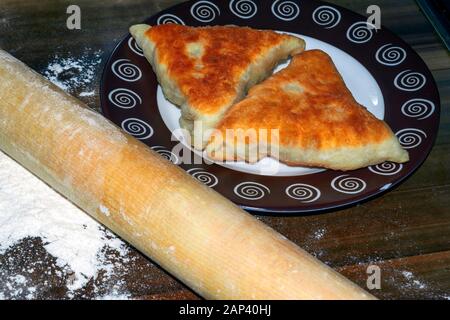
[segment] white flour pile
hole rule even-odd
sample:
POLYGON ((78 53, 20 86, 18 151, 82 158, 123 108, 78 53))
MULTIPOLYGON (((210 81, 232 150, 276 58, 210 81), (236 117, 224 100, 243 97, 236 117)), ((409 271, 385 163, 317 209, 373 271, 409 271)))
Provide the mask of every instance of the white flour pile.
MULTIPOLYGON (((0 151, 0 255, 23 239, 37 237, 41 238, 45 248, 49 254, 56 258, 56 263, 59 268, 72 275, 66 285, 70 293, 82 288, 102 271, 106 272, 105 277, 110 276, 114 268, 114 263, 110 261, 109 256, 104 249, 112 249, 120 261, 126 261, 128 249, 124 243, 75 206, 62 197, 40 180, 0 151)), ((24 286, 27 282, 27 272, 24 274, 6 275, 8 279, 0 289, 0 297, 9 295, 28 298, 33 298, 35 289, 24 286), (23 290, 28 290, 27 295, 23 296, 23 290)), ((120 292, 121 288, 112 288, 112 292, 108 294, 109 298, 115 297, 123 299, 127 297, 127 292, 120 292)), ((0 277, 5 279, 5 271, 0 264, 0 277)), ((33 271, 32 265, 28 273, 33 271)), ((42 263, 37 260, 36 264, 42 263)))
MULTIPOLYGON (((56 269, 61 270, 56 276, 66 279, 67 297, 72 297, 75 292, 83 288, 90 282, 94 282, 93 292, 96 292, 95 279, 101 274, 103 282, 113 275, 115 266, 128 262, 127 254, 128 250, 124 243, 29 172, 0 151, 0 257, 24 239, 41 238, 46 251, 56 259, 56 269)), ((47 78, 65 91, 84 97, 94 96, 96 77, 100 72, 101 51, 92 52, 89 48, 80 58, 55 56, 41 73, 47 78)), ((29 266, 19 272, 8 270, 7 263, 0 264, 0 299, 11 298, 21 298, 34 299, 39 292, 31 284, 30 276, 38 266, 48 262, 32 261, 37 267, 29 266)), ((123 289, 124 285, 115 283, 109 292, 99 292, 98 298, 119 299, 127 298, 129 294, 123 289)), ((18 265, 17 261, 10 261, 10 265, 18 265)), ((44 283, 44 288, 49 284, 44 283)))
POLYGON ((72 94, 76 94, 81 97, 90 97, 95 95, 95 90, 94 85, 96 82, 96 75, 100 74, 99 68, 102 60, 101 57, 102 52, 100 51, 90 52, 92 51, 86 48, 86 53, 79 57, 61 57, 57 55, 50 61, 48 65, 42 73, 45 77, 62 89, 72 94))

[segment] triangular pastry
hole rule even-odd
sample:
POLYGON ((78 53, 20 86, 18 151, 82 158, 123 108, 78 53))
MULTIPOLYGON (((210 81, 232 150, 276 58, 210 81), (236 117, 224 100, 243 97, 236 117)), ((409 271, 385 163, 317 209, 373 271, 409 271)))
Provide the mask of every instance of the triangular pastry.
POLYGON ((253 87, 246 98, 232 107, 217 127, 217 132, 211 138, 211 142, 206 149, 209 157, 216 160, 242 160, 254 162, 268 155, 277 158, 282 162, 293 165, 321 167, 339 170, 351 170, 388 161, 402 163, 409 160, 408 153, 401 146, 397 138, 385 122, 376 118, 367 109, 356 102, 327 53, 313 49, 294 56, 288 67, 275 74, 260 84, 253 87), (272 129, 279 129, 278 134, 267 134, 267 138, 262 136, 272 129), (241 134, 246 131, 257 132, 253 134, 241 134))
POLYGON ((292 55, 302 52, 305 46, 304 41, 296 37, 271 31, 255 30, 247 27, 225 26, 201 27, 192 27, 172 24, 153 26, 143 24, 131 26, 130 32, 153 67, 166 98, 176 105, 180 106, 182 115, 180 121, 181 127, 188 130, 191 136, 197 136, 197 140, 190 143, 202 150, 208 138, 208 130, 213 129, 232 105, 243 99, 249 88, 268 77, 272 72, 275 66, 292 55), (196 123, 195 134, 193 124, 196 123))

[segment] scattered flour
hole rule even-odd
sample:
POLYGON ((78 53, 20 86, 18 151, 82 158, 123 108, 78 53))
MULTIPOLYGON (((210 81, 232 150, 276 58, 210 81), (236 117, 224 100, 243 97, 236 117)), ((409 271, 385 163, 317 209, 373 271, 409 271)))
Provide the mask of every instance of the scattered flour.
POLYGON ((408 287, 418 289, 425 289, 427 288, 427 284, 423 283, 422 281, 418 280, 412 272, 408 271, 402 271, 401 274, 405 277, 408 282, 405 286, 406 287, 408 287))
POLYGON ((86 53, 79 57, 65 57, 55 56, 49 63, 47 67, 43 70, 41 72, 46 78, 67 92, 73 94, 77 94, 81 97, 91 97, 95 95, 95 91, 96 75, 99 74, 99 69, 102 59, 101 57, 102 51, 97 51, 93 52, 89 49, 86 49, 86 53))
POLYGON ((124 294, 120 289, 123 284, 124 283, 118 282, 112 289, 110 292, 110 293, 104 295, 100 295, 96 297, 96 300, 126 300, 130 299, 129 295, 128 294, 124 294))
POLYGON ((82 92, 78 95, 81 97, 87 97, 94 96, 95 94, 95 90, 91 90, 93 91, 86 92, 82 92))
MULTIPOLYGON (((65 285, 68 290, 68 297, 77 290, 84 287, 89 281, 94 279, 102 272, 103 279, 110 277, 114 271, 114 264, 109 258, 111 250, 117 259, 123 261, 127 259, 128 247, 122 241, 106 230, 98 223, 72 204, 62 197, 40 180, 0 151, 0 256, 25 238, 41 238, 46 251, 56 259, 56 265, 64 272, 71 275, 65 285)), ((22 274, 11 274, 5 264, 0 264, 0 279, 6 279, 6 283, 0 284, 0 299, 8 296, 31 299, 35 298, 36 288, 27 285, 28 279, 34 271, 33 266, 29 266, 27 270, 21 270, 22 274)), ((121 287, 117 287, 105 297, 123 299, 129 296, 121 287)), ((38 267, 43 261, 36 261, 34 266, 38 267)))
POLYGON ((326 232, 326 229, 322 228, 317 230, 314 232, 314 238, 317 240, 319 240, 323 238, 326 232))
POLYGON ((413 277, 414 276, 412 272, 408 271, 402 271, 402 274, 406 279, 411 280, 413 277))
POLYGON ((129 300, 129 296, 125 294, 121 294, 116 292, 113 292, 112 294, 99 297, 95 300, 129 300))

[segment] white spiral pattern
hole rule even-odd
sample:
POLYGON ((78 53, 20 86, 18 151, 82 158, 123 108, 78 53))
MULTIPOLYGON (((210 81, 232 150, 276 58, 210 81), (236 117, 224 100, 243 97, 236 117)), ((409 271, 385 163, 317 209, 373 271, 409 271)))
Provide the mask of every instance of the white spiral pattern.
POLYGON ((128 41, 128 45, 131 50, 135 53, 140 56, 144 56, 143 51, 136 42, 134 38, 133 37, 129 37, 131 38, 128 41))
POLYGON ((304 203, 311 203, 318 200, 320 198, 321 194, 320 190, 317 188, 313 186, 307 184, 297 183, 299 184, 294 184, 286 188, 286 193, 289 197, 300 201, 304 203))
POLYGON ((332 188, 337 191, 341 193, 350 194, 356 194, 360 193, 366 189, 367 185, 365 181, 359 178, 348 176, 350 175, 342 175, 333 179, 331 183, 332 188))
POLYGON ((185 25, 184 21, 182 19, 175 15, 171 14, 164 14, 157 18, 157 25, 168 24, 174 24, 185 25))
POLYGON ((401 109, 402 113, 407 117, 416 118, 419 120, 423 120, 429 117, 434 113, 435 109, 435 104, 431 101, 424 99, 411 99, 404 104, 401 109))
POLYGON ((216 16, 220 15, 220 11, 219 7, 215 4, 209 1, 199 1, 192 5, 192 6, 190 11, 192 16, 197 20, 201 22, 207 23, 213 21, 216 17, 216 16))
POLYGON ((166 148, 162 146, 154 146, 150 148, 167 160, 177 165, 180 163, 178 156, 166 148))
POLYGON ((285 21, 291 21, 295 19, 299 16, 300 12, 300 8, 297 3, 293 1, 281 0, 275 0, 272 5, 271 8, 272 13, 278 18, 285 21))
POLYGON ((254 1, 250 0, 231 0, 229 4, 229 7, 232 13, 237 16, 243 19, 249 19, 256 15, 256 14, 258 10, 257 6, 254 1))
POLYGON ((125 120, 121 123, 121 128, 138 139, 143 140, 150 138, 153 135, 154 131, 152 127, 150 125, 143 121, 139 119, 135 118, 129 118, 125 120))
POLYGON ((194 168, 186 171, 188 172, 188 173, 199 181, 208 186, 212 188, 212 187, 216 186, 219 182, 218 178, 213 174, 209 172, 207 172, 200 168, 194 168))
POLYGON ((376 53, 376 60, 380 63, 387 66, 396 66, 400 64, 406 59, 407 55, 406 51, 402 48, 398 46, 394 46, 393 44, 389 43, 379 48, 376 53))
POLYGON ((427 81, 426 77, 422 74, 418 72, 414 72, 410 70, 406 70, 397 75, 394 81, 394 85, 399 89, 403 91, 417 91, 424 87, 427 81))
POLYGON ((270 189, 266 186, 255 182, 245 182, 238 184, 234 189, 234 193, 238 196, 244 199, 253 201, 262 199, 263 198, 268 194, 270 193, 270 189))
POLYGON ((351 25, 347 31, 347 38, 352 42, 359 44, 365 43, 371 40, 373 36, 373 28, 371 28, 369 23, 367 22, 357 22, 352 25, 351 25))
POLYGON ((404 149, 412 149, 420 145, 427 136, 425 132, 419 129, 413 128, 406 128, 397 132, 396 135, 400 143, 404 149))
POLYGON ((389 176, 391 176, 397 174, 403 169, 403 165, 391 162, 384 162, 384 163, 376 165, 377 166, 370 166, 369 169, 372 172, 378 175, 389 176))
POLYGON ((124 88, 118 88, 113 90, 108 94, 108 98, 111 103, 116 106, 123 109, 130 109, 136 107, 139 103, 139 105, 142 104, 142 100, 140 96, 138 94, 131 90, 124 88))
POLYGON ((137 81, 142 77, 142 73, 140 69, 135 65, 131 63, 129 59, 119 59, 113 63, 111 68, 114 74, 119 78, 125 81, 129 82, 133 82, 137 81))
POLYGON ((314 22, 319 25, 326 28, 326 29, 330 29, 333 28, 338 25, 341 20, 341 14, 336 8, 329 6, 324 5, 317 8, 313 13, 312 17, 314 22))

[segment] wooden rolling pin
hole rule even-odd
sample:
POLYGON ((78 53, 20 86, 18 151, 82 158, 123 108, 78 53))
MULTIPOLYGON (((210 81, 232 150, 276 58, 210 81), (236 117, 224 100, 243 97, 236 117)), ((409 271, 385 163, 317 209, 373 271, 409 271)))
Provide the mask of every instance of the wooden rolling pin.
POLYGON ((96 219, 124 239, 205 298, 218 299, 372 299, 372 296, 304 251, 281 235, 265 225, 148 148, 142 143, 122 131, 109 121, 55 86, 4 51, 0 50, 0 148, 10 156, 96 219))

